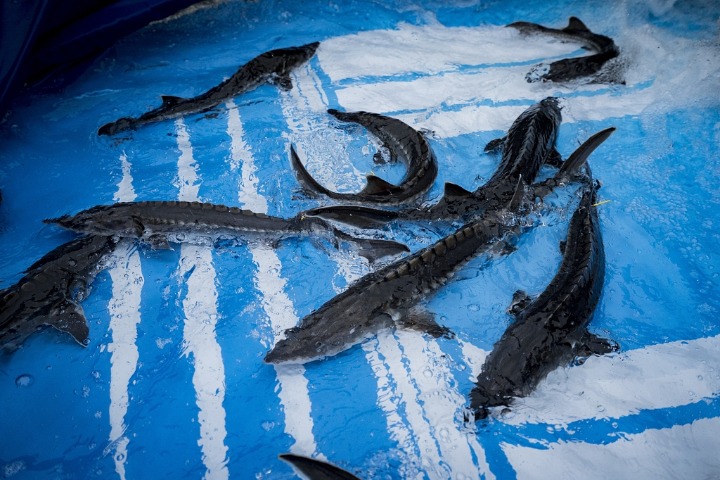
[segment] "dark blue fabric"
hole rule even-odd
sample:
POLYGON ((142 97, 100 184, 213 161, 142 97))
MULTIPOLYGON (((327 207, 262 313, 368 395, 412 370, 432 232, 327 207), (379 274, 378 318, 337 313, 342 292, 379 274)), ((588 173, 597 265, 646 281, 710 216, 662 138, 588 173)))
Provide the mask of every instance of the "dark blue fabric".
POLYGON ((70 2, 58 0, 27 0, 20 2, 0 1, 0 112, 4 112, 5 105, 20 86, 27 83, 32 84, 52 78, 54 87, 62 86, 64 79, 60 74, 84 65, 119 39, 153 21, 169 15, 198 1, 196 0, 81 0, 70 2))

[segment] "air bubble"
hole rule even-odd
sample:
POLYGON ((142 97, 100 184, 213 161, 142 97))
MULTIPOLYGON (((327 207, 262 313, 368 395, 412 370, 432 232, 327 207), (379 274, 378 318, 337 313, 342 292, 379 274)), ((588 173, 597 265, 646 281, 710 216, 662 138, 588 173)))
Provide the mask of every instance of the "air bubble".
POLYGON ((28 374, 22 374, 16 378, 15 382, 17 387, 27 387, 31 385, 34 381, 34 377, 28 374))

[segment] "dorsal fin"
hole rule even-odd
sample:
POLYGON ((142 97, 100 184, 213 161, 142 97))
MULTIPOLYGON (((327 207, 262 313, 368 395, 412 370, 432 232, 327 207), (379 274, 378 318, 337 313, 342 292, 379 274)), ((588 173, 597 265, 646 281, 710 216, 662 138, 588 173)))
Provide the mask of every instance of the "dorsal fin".
POLYGON ((397 186, 386 181, 374 175, 370 174, 367 177, 367 184, 365 188, 360 192, 361 194, 374 195, 389 194, 396 190, 397 190, 397 186))
POLYGON ((450 182, 446 182, 444 188, 444 197, 449 198, 469 197, 473 193, 456 184, 450 182))
POLYGON ((569 20, 568 26, 563 29, 563 31, 582 31, 592 33, 588 27, 579 19, 573 16, 569 20))
POLYGON ((517 210, 521 205, 524 194, 525 189, 525 185, 521 175, 520 174, 518 181, 515 191, 512 198, 508 204, 508 209, 512 211, 517 210))
POLYGON ((184 98, 176 96, 163 95, 162 97, 161 95, 162 102, 162 106, 165 107, 171 107, 176 105, 180 102, 184 100, 184 98))

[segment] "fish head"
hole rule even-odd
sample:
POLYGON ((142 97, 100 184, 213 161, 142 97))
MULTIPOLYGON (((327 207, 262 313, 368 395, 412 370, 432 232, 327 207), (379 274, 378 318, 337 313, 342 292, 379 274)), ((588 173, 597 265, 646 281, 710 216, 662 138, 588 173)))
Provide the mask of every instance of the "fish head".
POLYGON ((285 331, 285 338, 281 339, 265 357, 265 363, 292 363, 301 364, 338 354, 361 342, 377 332, 394 324, 392 317, 386 313, 370 314, 359 304, 356 309, 351 305, 346 310, 342 304, 335 304, 340 307, 336 309, 319 310, 302 320, 299 325, 285 331))
POLYGON ((130 215, 118 208, 103 206, 99 206, 80 212, 75 215, 66 215, 53 219, 45 220, 45 223, 53 223, 77 232, 105 236, 116 236, 141 238, 145 230, 141 221, 134 216, 130 215))
POLYGON ((270 69, 277 75, 284 76, 297 67, 308 61, 315 53, 321 42, 314 42, 302 46, 277 49, 266 53, 263 60, 270 69))

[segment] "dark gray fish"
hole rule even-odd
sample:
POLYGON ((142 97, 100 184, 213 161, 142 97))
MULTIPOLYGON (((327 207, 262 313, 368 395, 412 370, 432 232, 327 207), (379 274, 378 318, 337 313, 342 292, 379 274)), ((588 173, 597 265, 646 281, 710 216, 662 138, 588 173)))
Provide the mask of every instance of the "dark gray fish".
POLYGON ((477 419, 486 418, 489 407, 509 405, 514 397, 528 396, 548 373, 575 357, 609 353, 617 349, 617 345, 590 333, 587 328, 602 292, 605 270, 605 256, 596 205, 596 190, 592 179, 588 179, 579 205, 571 219, 566 240, 560 244, 563 257, 557 273, 549 285, 536 299, 532 300, 522 291, 516 292, 510 310, 516 317, 486 359, 476 385, 470 394, 471 406, 477 419))
POLYGON ((339 206, 322 207, 309 210, 305 214, 334 220, 361 228, 377 227, 393 219, 434 221, 443 220, 457 220, 466 222, 488 210, 504 208, 514 195, 518 181, 521 177, 528 185, 534 181, 541 166, 547 162, 558 163, 559 155, 555 149, 558 130, 561 120, 561 114, 557 99, 553 97, 548 97, 525 110, 512 124, 506 136, 491 143, 490 148, 502 148, 502 159, 497 170, 487 183, 472 192, 452 183, 446 183, 444 195, 437 203, 427 208, 397 211, 389 211, 365 207, 339 206))
POLYGON ((300 455, 287 453, 279 455, 279 458, 291 465, 298 475, 309 480, 359 480, 359 478, 343 469, 324 461, 300 455))
POLYGON ((265 83, 271 83, 283 89, 288 90, 292 88, 292 83, 289 75, 292 70, 306 62, 312 57, 319 46, 319 42, 314 42, 306 45, 272 50, 257 56, 241 67, 228 79, 204 93, 192 98, 184 98, 172 96, 163 96, 161 106, 146 113, 137 118, 129 117, 124 117, 103 126, 98 131, 98 135, 111 135, 128 130, 133 130, 143 125, 175 118, 185 115, 207 111, 228 99, 254 89, 265 83))
POLYGON ((80 303, 87 295, 90 284, 99 270, 99 262, 115 249, 115 241, 109 237, 97 236, 87 236, 69 242, 54 249, 26 270, 26 275, 16 284, 0 292, 0 347, 6 350, 14 350, 30 335, 43 326, 51 326, 60 331, 69 333, 78 343, 85 346, 88 340, 89 328, 80 303))
POLYGON ((333 199, 354 202, 391 203, 407 202, 426 192, 432 185, 437 175, 438 170, 436 158, 424 135, 400 120, 378 114, 366 112, 341 112, 331 109, 327 112, 342 121, 359 123, 381 140, 390 152, 392 158, 402 160, 407 166, 408 170, 401 182, 396 186, 374 175, 367 175, 367 186, 358 193, 349 194, 331 191, 319 184, 307 171, 301 162, 295 151, 291 146, 291 159, 299 180, 306 190, 318 192, 333 199))
MULTIPOLYGON (((436 337, 453 337, 451 330, 437 324, 432 315, 418 306, 419 302, 436 291, 454 275, 455 271, 472 258, 512 240, 522 232, 524 221, 517 214, 524 195, 524 183, 521 177, 517 182, 515 194, 504 208, 487 211, 480 219, 470 223, 432 245, 366 275, 312 313, 303 318, 298 325, 285 331, 285 338, 281 339, 265 357, 266 363, 303 363, 336 354, 375 335, 378 331, 396 326, 418 330, 436 337)), ((610 129, 592 137, 567 160, 573 167, 558 171, 553 184, 546 182, 533 198, 548 194, 556 186, 569 182, 591 153, 615 129, 610 129)))
MULTIPOLYGON (((608 61, 618 56, 620 52, 613 40, 609 37, 594 33, 588 29, 582 21, 575 17, 570 17, 568 26, 562 29, 555 29, 528 22, 516 22, 506 26, 514 28, 523 34, 530 35, 534 34, 549 35, 565 42, 578 42, 586 49, 595 53, 591 55, 577 58, 563 59, 547 64, 540 64, 534 67, 526 76, 527 82, 548 81, 563 82, 591 76, 597 74, 608 61)), ((613 83, 623 83, 621 79, 606 76, 601 79, 613 83)))
POLYGON ((142 202, 128 202, 93 207, 76 214, 45 220, 45 223, 53 223, 76 232, 141 239, 158 248, 169 248, 168 241, 191 241, 190 234, 209 236, 215 239, 259 236, 279 238, 310 233, 331 235, 335 238, 351 243, 360 254, 372 260, 387 255, 408 251, 404 245, 388 240, 356 238, 339 231, 322 219, 302 215, 289 219, 270 216, 235 207, 199 202, 167 201, 146 201, 142 202))

